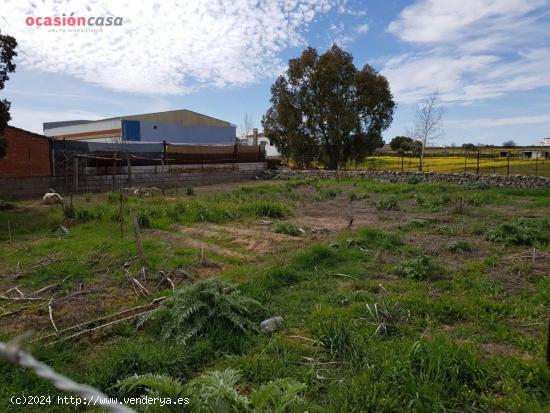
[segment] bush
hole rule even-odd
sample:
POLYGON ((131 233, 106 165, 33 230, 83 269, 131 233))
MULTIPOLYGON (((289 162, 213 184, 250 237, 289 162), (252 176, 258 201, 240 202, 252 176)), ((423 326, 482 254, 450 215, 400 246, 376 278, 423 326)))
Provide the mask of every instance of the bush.
POLYGON ((191 196, 195 194, 194 190, 193 188, 188 186, 188 187, 185 188, 185 194, 189 196, 191 196))
POLYGON ((375 203, 376 208, 380 210, 394 211, 398 211, 399 210, 399 206, 397 198, 396 198, 390 197, 392 198, 385 198, 381 199, 375 203))
POLYGON ((469 242, 462 240, 458 240, 460 241, 455 241, 451 243, 447 246, 447 250, 457 253, 458 252, 469 252, 473 251, 473 249, 469 242))
POLYGON ((302 232, 302 230, 296 225, 292 223, 288 222, 278 222, 273 225, 273 231, 277 233, 281 233, 293 236, 299 236, 302 232))
POLYGON ((487 232, 487 237, 490 241, 501 242, 507 245, 534 245, 535 243, 546 244, 550 243, 550 219, 544 219, 540 220, 532 219, 520 218, 508 223, 504 223, 492 229, 487 232))
POLYGON ((188 287, 177 290, 173 296, 165 301, 162 305, 147 315, 141 322, 155 320, 160 322, 163 340, 174 339, 177 343, 185 345, 188 341, 208 331, 239 331, 243 333, 255 332, 258 328, 252 316, 262 308, 259 302, 240 293, 233 284, 216 278, 210 278, 196 283, 188 287))
POLYGON ((427 280, 433 277, 433 275, 441 269, 434 261, 432 257, 426 255, 422 255, 417 257, 402 261, 395 269, 395 271, 398 275, 415 280, 427 280))

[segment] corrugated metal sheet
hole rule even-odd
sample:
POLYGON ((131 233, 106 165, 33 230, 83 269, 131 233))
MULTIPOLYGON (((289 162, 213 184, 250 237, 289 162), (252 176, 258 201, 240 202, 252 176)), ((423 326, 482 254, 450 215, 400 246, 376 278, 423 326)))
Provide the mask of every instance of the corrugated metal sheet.
POLYGON ((233 126, 231 123, 205 115, 187 110, 183 109, 181 110, 167 111, 163 112, 144 114, 125 116, 122 117, 123 120, 136 120, 163 123, 174 123, 185 126, 194 125, 220 126, 223 127, 233 126))

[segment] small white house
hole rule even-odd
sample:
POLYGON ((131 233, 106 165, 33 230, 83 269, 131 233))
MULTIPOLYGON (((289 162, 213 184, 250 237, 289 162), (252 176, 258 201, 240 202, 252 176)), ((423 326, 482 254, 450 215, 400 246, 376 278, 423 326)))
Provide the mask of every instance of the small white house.
POLYGON ((244 143, 245 145, 252 146, 262 145, 265 149, 267 158, 276 158, 280 157, 280 153, 275 146, 271 144, 270 140, 267 138, 263 132, 258 132, 258 128, 254 128, 252 134, 246 136, 244 143))
POLYGON ((540 143, 541 146, 550 146, 550 137, 546 138, 543 138, 543 139, 540 143))

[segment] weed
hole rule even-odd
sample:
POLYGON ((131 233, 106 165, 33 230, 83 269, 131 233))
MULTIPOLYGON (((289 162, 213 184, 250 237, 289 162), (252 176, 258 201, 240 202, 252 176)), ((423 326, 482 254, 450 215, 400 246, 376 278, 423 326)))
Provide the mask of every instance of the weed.
POLYGON ((410 311, 406 311, 400 304, 399 302, 392 302, 384 300, 379 303, 369 304, 366 305, 367 310, 367 314, 371 321, 376 327, 375 334, 379 334, 387 336, 394 334, 398 323, 407 320, 410 316, 410 311))
POLYGON ((340 194, 340 191, 333 189, 328 188, 326 189, 319 189, 316 198, 318 200, 323 200, 327 199, 334 198, 340 194))
POLYGON ((288 213, 288 209, 284 206, 280 204, 272 202, 264 201, 258 201, 250 203, 244 207, 244 210, 252 212, 258 217, 279 218, 284 218, 288 213))
MULTIPOLYGON (((227 369, 222 371, 214 371, 206 372, 185 385, 178 380, 165 375, 149 374, 132 376, 118 382, 116 386, 122 394, 135 394, 137 390, 145 397, 178 399, 188 397, 190 404, 185 408, 194 412, 241 412, 245 413, 284 412, 289 411, 296 405, 303 402, 302 394, 307 387, 303 384, 289 378, 273 380, 254 390, 249 394, 240 394, 238 384, 241 379, 241 374, 238 370, 227 369)), ((181 405, 172 410, 170 405, 163 405, 170 411, 181 411, 181 405)))
POLYGON ((180 344, 184 345, 191 339, 208 331, 221 330, 236 330, 246 333, 257 331, 257 326, 251 317, 263 307, 259 302, 239 293, 235 285, 216 278, 212 278, 200 281, 190 286, 179 290, 161 306, 150 313, 143 319, 142 323, 151 320, 159 320, 164 340, 173 339, 180 344))
POLYGON ((300 227, 292 223, 288 222, 278 222, 273 225, 273 231, 277 233, 281 233, 293 236, 298 236, 303 232, 300 227))
POLYGON ((352 327, 348 324, 344 323, 340 320, 329 319, 321 321, 319 328, 319 344, 323 347, 332 355, 340 355, 344 357, 353 356, 357 354, 352 335, 352 327))
POLYGON ((393 211, 397 211, 400 209, 399 206, 398 199, 394 197, 391 197, 387 198, 383 198, 379 200, 375 203, 376 208, 380 210, 393 211))
POLYGON ((447 246, 447 250, 451 252, 459 253, 460 252, 469 252, 473 251, 473 249, 471 245, 468 241, 463 240, 459 240, 451 243, 447 246))
POLYGON ((420 255, 420 256, 402 261, 395 269, 395 271, 398 275, 415 280, 427 280, 432 278, 440 269, 440 268, 434 261, 432 257, 425 255, 420 255))
POLYGON ((389 249, 401 245, 402 243, 397 233, 371 228, 366 228, 359 231, 359 233, 353 238, 347 240, 349 245, 356 245, 364 248, 377 249, 389 249))
POLYGON ((188 187, 185 188, 185 194, 189 196, 191 196, 195 195, 195 192, 193 187, 188 186, 188 187))
POLYGON ((490 241, 501 242, 507 245, 533 245, 537 243, 546 244, 550 242, 550 219, 533 220, 533 219, 520 218, 508 223, 504 223, 492 229, 487 232, 487 237, 490 241))
POLYGON ((413 198, 417 206, 423 206, 425 203, 426 202, 424 197, 420 196, 422 195, 415 194, 413 198))
POLYGON ((357 193, 353 192, 349 192, 347 195, 347 199, 349 203, 351 203, 356 200, 358 199, 358 197, 357 193))

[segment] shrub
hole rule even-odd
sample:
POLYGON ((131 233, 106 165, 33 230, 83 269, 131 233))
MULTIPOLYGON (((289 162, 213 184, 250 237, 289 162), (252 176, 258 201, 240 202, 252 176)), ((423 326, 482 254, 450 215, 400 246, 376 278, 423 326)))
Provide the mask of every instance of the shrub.
POLYGON ((278 222, 273 225, 273 231, 277 233, 281 233, 293 236, 299 236, 302 232, 301 228, 294 224, 289 222, 278 222))
POLYGON ((546 244, 550 242, 550 219, 534 220, 524 218, 520 218, 508 223, 504 223, 492 229, 487 232, 487 237, 490 241, 501 242, 507 245, 532 245, 536 243, 546 244))
POLYGON ((188 187, 185 188, 185 194, 189 196, 191 196, 195 194, 195 192, 193 188, 188 186, 188 187))
POLYGON ((471 252, 473 249, 469 242, 462 240, 458 240, 460 241, 455 241, 451 243, 447 246, 447 250, 457 253, 458 252, 471 252))
POLYGON ((196 283, 188 287, 177 290, 175 294, 143 319, 142 323, 153 319, 160 320, 163 340, 173 339, 177 342, 184 345, 191 339, 210 330, 230 330, 245 333, 255 332, 258 328, 252 318, 256 312, 262 308, 259 302, 240 293, 233 284, 216 278, 210 278, 196 283))
POLYGON ((426 255, 422 255, 417 257, 402 261, 395 269, 396 273, 401 276, 412 279, 419 280, 426 280, 431 278, 440 268, 434 261, 432 257, 426 255))
POLYGON ((389 198, 385 198, 378 200, 375 204, 376 208, 380 210, 394 211, 398 211, 399 210, 399 206, 397 198, 391 197, 389 198))

